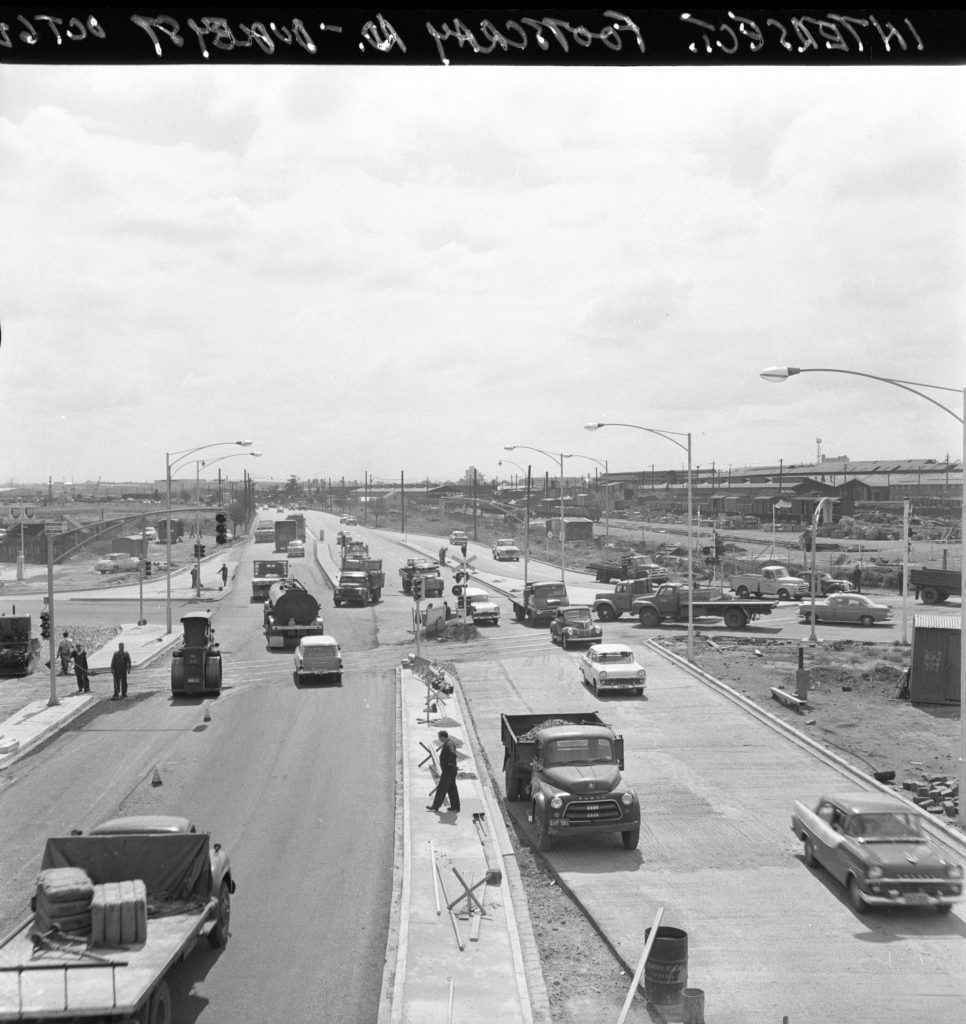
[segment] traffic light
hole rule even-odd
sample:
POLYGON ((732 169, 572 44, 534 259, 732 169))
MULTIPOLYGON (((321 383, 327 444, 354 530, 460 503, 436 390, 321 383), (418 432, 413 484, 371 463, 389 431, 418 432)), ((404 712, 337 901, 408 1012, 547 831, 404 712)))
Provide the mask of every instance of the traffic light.
POLYGON ((462 585, 457 584, 451 588, 451 592, 454 596, 459 597, 462 595, 464 589, 462 585))
POLYGON ((215 534, 216 544, 223 545, 229 543, 228 532, 228 528, 227 524, 228 520, 227 514, 223 512, 218 512, 215 516, 215 534))
POLYGON ((458 571, 454 573, 454 581, 457 585, 461 583, 466 579, 468 574, 464 572, 458 571))
POLYGON ((40 612, 41 634, 42 638, 49 639, 50 635, 50 614, 46 609, 40 612))
POLYGON ((152 572, 152 564, 150 560, 145 559, 142 564, 145 577, 151 576, 152 572))
POLYGON ((412 584, 412 594, 414 601, 420 601, 423 596, 423 577, 417 574, 413 577, 412 584))
POLYGON ((200 558, 205 556, 205 545, 197 543, 194 546, 193 553, 195 558, 200 558))

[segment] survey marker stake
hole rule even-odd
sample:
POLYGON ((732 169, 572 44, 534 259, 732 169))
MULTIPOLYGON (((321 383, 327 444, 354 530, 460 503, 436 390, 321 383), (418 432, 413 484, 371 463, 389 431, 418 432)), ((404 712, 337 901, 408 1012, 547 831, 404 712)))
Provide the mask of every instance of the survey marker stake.
POLYGON ((431 855, 433 875, 434 889, 435 904, 437 916, 441 916, 441 907, 439 895, 439 882, 437 874, 436 857, 434 845, 431 839, 429 843, 431 855))

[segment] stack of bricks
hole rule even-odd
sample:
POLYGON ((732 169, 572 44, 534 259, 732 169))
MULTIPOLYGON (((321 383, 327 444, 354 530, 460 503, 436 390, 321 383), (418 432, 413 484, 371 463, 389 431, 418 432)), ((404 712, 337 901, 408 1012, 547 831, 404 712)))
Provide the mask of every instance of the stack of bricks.
POLYGON ((926 812, 951 818, 956 818, 958 814, 959 785, 957 780, 944 775, 923 775, 918 779, 906 778, 901 787, 912 794, 913 801, 926 812))

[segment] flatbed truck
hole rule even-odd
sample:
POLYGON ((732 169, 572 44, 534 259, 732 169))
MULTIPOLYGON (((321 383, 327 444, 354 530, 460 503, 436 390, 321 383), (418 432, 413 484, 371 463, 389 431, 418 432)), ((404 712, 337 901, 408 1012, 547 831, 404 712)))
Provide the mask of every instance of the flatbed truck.
POLYGON ((961 596, 961 573, 957 570, 950 570, 923 568, 909 569, 909 584, 914 590, 916 599, 921 600, 926 604, 942 604, 951 596, 961 596))
POLYGON ((662 584, 653 595, 635 601, 631 609, 645 628, 658 627, 664 620, 688 621, 690 604, 692 619, 713 617, 722 618, 728 629, 739 629, 761 616, 770 614, 778 605, 778 601, 753 598, 725 598, 720 588, 710 588, 691 591, 680 584, 662 584))

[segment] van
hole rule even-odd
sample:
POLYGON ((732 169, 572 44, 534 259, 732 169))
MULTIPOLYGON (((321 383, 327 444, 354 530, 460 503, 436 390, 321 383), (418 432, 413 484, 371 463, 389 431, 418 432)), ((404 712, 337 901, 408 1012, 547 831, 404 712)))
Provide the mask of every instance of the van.
POLYGON ((332 635, 323 634, 302 637, 296 648, 294 655, 294 673, 296 685, 299 686, 303 677, 331 678, 341 686, 342 680, 342 662, 340 645, 332 635))

